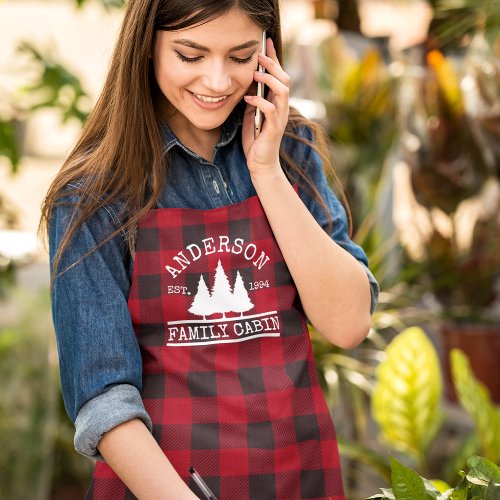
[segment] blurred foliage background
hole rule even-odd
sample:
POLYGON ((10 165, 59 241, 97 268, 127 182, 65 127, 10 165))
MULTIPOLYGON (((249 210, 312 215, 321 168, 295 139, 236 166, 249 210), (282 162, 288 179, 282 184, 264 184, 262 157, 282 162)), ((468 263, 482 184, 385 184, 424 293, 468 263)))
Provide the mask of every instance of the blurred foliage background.
MULTIPOLYGON (((338 429, 347 499, 362 499, 384 488, 377 498, 403 498, 405 480, 432 498, 441 498, 432 488, 461 490, 457 498, 480 498, 499 493, 494 465, 500 462, 500 372, 497 365, 500 358, 500 3, 492 0, 287 0, 283 1, 286 68, 292 78, 292 104, 325 127, 331 139, 331 155, 347 193, 354 222, 353 238, 365 249, 382 290, 371 333, 359 347, 347 352, 325 343, 312 328, 311 333, 320 379, 338 429), (435 480, 431 485, 419 476, 435 480)), ((93 463, 73 451, 73 429, 62 404, 49 302, 47 255, 29 239, 19 208, 32 201, 12 194, 12 183, 29 171, 24 183, 36 183, 34 172, 48 163, 59 166, 91 109, 99 88, 91 88, 97 76, 79 67, 78 55, 62 57, 59 44, 24 33, 21 22, 13 51, 19 66, 0 63, 0 171, 0 330, 0 439, 4 450, 0 464, 0 498, 82 499, 93 463), (70 139, 51 156, 45 152, 52 137, 71 129, 70 139), (33 146, 33 122, 37 127, 38 148, 33 146), (45 163, 32 167, 37 157, 45 155, 45 163), (37 121, 49 111, 53 122, 37 121), (3 85, 13 75, 18 79, 16 85, 3 85)), ((93 16, 101 22, 119 24, 123 0, 62 0, 52 3, 76 19, 93 16)), ((0 2, 0 17, 23 3, 29 8, 44 2, 4 2, 0 2)), ((40 200, 51 178, 38 187, 40 200)), ((47 6, 47 25, 55 10, 47 6)))

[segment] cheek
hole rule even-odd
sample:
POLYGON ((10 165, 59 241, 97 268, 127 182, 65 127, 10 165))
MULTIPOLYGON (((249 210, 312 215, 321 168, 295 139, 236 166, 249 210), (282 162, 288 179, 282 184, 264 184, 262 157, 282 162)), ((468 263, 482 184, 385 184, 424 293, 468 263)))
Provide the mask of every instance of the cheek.
POLYGON ((161 63, 156 63, 154 66, 154 72, 158 86, 163 90, 169 85, 169 75, 168 71, 166 71, 165 65, 161 63))
POLYGON ((181 86, 185 83, 192 79, 192 70, 184 64, 179 64, 179 61, 172 58, 157 61, 154 67, 156 79, 160 87, 167 90, 181 86))
POLYGON ((197 78, 197 73, 195 69, 191 67, 187 64, 179 63, 181 64, 171 64, 169 67, 169 79, 175 84, 180 85, 184 82, 188 82, 193 80, 197 78))
POLYGON ((242 68, 238 73, 238 79, 242 87, 246 89, 251 86, 254 81, 253 74, 254 70, 252 65, 250 68, 242 68))

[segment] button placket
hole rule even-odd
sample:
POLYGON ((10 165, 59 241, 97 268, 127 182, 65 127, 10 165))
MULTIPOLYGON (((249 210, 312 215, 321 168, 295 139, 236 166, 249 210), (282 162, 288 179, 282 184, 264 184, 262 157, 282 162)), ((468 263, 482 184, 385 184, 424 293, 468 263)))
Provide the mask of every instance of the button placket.
POLYGON ((223 191, 226 198, 229 203, 234 204, 236 200, 234 200, 230 189, 220 169, 217 168, 218 178, 219 176, 220 182, 218 183, 219 187, 221 184, 223 187, 223 191))
POLYGON ((200 170, 204 185, 206 190, 209 194, 212 206, 212 208, 217 208, 223 205, 223 201, 221 195, 220 188, 213 174, 213 166, 209 164, 203 164, 203 162, 200 166, 200 170))
POLYGON ((215 164, 211 164, 213 168, 211 171, 213 182, 214 189, 221 199, 224 200, 224 204, 231 204, 235 203, 235 202, 228 188, 228 184, 225 179, 222 173, 220 168, 215 164))
POLYGON ((218 159, 221 155, 221 154, 217 146, 216 146, 215 150, 214 159, 213 165, 216 169, 221 182, 224 188, 224 193, 229 203, 233 204, 236 202, 233 195, 231 190, 228 186, 228 184, 225 179, 221 169, 216 164, 218 159))

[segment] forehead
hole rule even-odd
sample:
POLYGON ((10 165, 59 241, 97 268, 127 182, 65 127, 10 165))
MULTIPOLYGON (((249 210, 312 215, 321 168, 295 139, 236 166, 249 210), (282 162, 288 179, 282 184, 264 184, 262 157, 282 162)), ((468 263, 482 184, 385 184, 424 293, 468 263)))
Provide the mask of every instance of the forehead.
POLYGON ((158 31, 157 36, 165 41, 173 42, 177 40, 189 40, 210 48, 238 46, 251 40, 260 41, 262 30, 247 14, 238 9, 233 9, 203 24, 179 30, 171 31, 158 31))

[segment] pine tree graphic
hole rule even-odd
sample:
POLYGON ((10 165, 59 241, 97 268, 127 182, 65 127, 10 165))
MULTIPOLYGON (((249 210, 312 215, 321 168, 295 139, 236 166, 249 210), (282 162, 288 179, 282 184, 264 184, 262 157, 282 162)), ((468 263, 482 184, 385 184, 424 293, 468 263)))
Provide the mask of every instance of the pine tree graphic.
POLYGON ((231 287, 227 276, 223 268, 221 261, 219 260, 216 270, 211 295, 202 275, 200 275, 197 292, 188 311, 193 314, 200 316, 205 320, 207 316, 217 313, 222 313, 224 319, 226 314, 228 312, 236 312, 241 314, 255 307, 250 299, 240 272, 238 270, 233 291, 231 291, 231 287))
POLYGON ((224 313, 233 311, 233 304, 231 286, 219 259, 216 270, 214 282, 211 295, 214 310, 212 311, 215 313, 222 313, 224 319, 226 314, 224 313))
POLYGON ((238 270, 234 286, 233 295, 233 312, 239 312, 241 317, 243 312, 245 312, 253 308, 254 306, 249 297, 242 278, 240 273, 238 270))
POLYGON ((188 311, 196 315, 203 316, 204 321, 206 315, 210 315, 214 312, 212 299, 210 293, 202 275, 200 275, 197 292, 194 298, 191 306, 188 311))

